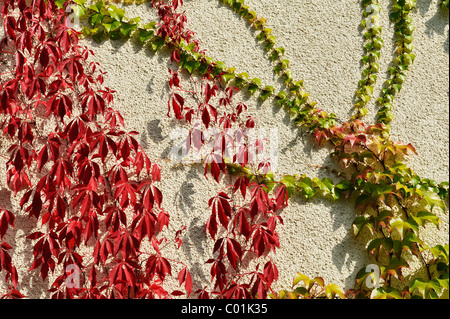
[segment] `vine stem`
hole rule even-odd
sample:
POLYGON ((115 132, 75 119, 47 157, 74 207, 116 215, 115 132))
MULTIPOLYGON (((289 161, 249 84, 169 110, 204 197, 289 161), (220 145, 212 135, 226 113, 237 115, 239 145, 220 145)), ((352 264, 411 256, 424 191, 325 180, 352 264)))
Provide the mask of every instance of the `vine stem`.
MULTIPOLYGON (((414 244, 414 245, 417 250, 421 260, 425 267, 427 272, 428 277, 428 281, 432 279, 431 273, 429 267, 430 266, 426 261, 416 241, 414 244)), ((395 194, 395 197, 398 203, 404 212, 407 218, 410 218, 410 216, 408 212, 406 206, 405 208, 398 197, 399 196, 395 194)))
MULTIPOLYGON (((415 241, 414 245, 418 252, 418 254, 427 271, 428 278, 430 281, 432 277, 430 272, 429 265, 423 256, 417 243, 415 241)), ((382 161, 379 156, 373 151, 371 149, 364 145, 362 145, 362 147, 372 153, 380 164, 383 166, 384 170, 386 170, 386 166, 383 159, 382 161)), ((397 194, 393 194, 398 204, 401 208, 405 214, 406 218, 410 218, 410 214, 408 213, 408 209, 402 204, 397 194)))

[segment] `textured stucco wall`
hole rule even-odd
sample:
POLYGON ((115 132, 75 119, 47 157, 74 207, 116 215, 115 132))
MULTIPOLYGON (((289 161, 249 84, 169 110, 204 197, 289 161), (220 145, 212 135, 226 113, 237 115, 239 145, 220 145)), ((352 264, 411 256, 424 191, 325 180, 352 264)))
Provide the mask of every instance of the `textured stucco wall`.
MULTIPOLYGON (((93 50, 103 71, 107 72, 105 84, 116 91, 115 106, 125 118, 127 128, 141 132, 140 140, 150 156, 162 165, 162 180, 161 189, 164 195, 164 208, 171 213, 171 227, 176 230, 182 225, 188 226, 182 250, 172 252, 191 268, 196 289, 210 283, 209 265, 204 263, 212 253, 212 243, 204 234, 204 224, 209 214, 208 201, 223 185, 204 179, 202 166, 176 165, 166 160, 173 143, 169 136, 175 124, 167 115, 169 54, 162 52, 155 54, 132 42, 108 41, 98 44, 90 40, 82 40, 84 44, 93 50)), ((266 19, 280 46, 284 47, 295 77, 304 80, 307 93, 327 111, 336 113, 342 119, 348 119, 361 71, 360 59, 363 54, 363 38, 359 27, 362 9, 358 0, 246 0, 247 4, 266 19)), ((394 109, 395 120, 391 124, 392 137, 399 141, 414 144, 419 154, 408 159, 409 165, 421 176, 441 181, 448 180, 449 166, 449 63, 448 14, 443 14, 438 8, 438 0, 418 1, 418 8, 412 15, 416 30, 414 34, 414 52, 417 56, 401 92, 396 98, 394 109)), ((344 201, 335 203, 317 198, 309 202, 294 197, 283 212, 284 225, 277 228, 281 236, 280 248, 274 258, 281 275, 275 289, 289 288, 296 271, 311 276, 319 276, 346 289, 351 288, 357 271, 369 263, 362 240, 355 240, 350 231, 355 215, 352 203, 344 201)), ((264 84, 280 87, 262 48, 255 39, 250 28, 231 10, 216 0, 183 0, 188 23, 208 55, 241 72, 248 72, 251 77, 260 77, 264 84)), ((288 120, 285 113, 269 101, 262 103, 246 96, 242 97, 258 120, 258 127, 277 128, 280 154, 276 175, 291 174, 306 174, 311 177, 330 177, 325 170, 314 168, 310 165, 333 165, 328 149, 315 147, 308 136, 303 136, 288 120)), ((31 247, 25 242, 25 232, 17 231, 14 239, 16 246, 13 257, 20 266, 19 276, 23 278, 24 293, 31 297, 46 297, 38 273, 28 274, 31 247)), ((384 47, 381 52, 379 79, 374 91, 376 98, 384 82, 393 51, 393 27, 387 19, 391 1, 381 0, 384 47)), ((143 23, 156 19, 156 14, 147 5, 125 6, 127 17, 140 16, 143 23)), ((440 231, 430 231, 428 235, 430 243, 448 243, 448 215, 442 215, 443 225, 440 231)), ((17 208, 13 194, 3 184, 0 188, 0 199, 17 208)), ((16 221, 17 229, 31 229, 25 215, 16 221)), ((373 123, 376 113, 374 98, 370 105, 367 119, 373 123)), ((0 173, 4 174, 5 160, 0 157, 0 173)))

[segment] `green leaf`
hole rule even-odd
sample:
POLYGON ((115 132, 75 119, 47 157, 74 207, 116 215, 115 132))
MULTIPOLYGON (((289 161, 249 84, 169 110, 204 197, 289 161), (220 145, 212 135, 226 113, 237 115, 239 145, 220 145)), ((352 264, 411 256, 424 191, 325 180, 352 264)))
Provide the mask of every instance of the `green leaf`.
POLYGON ((111 39, 114 40, 119 39, 120 37, 120 31, 119 29, 115 29, 117 30, 112 31, 108 34, 111 39))
POLYGON ((448 244, 444 246, 442 245, 437 245, 431 248, 430 250, 436 259, 440 260, 444 260, 444 262, 448 264, 449 262, 449 246, 448 244))
POLYGON ((101 42, 104 34, 103 28, 102 30, 100 30, 97 28, 91 30, 91 34, 93 38, 96 42, 101 42))
POLYGON ((287 175, 283 177, 280 182, 284 184, 285 185, 289 195, 289 198, 291 198, 294 193, 296 186, 296 182, 294 177, 290 175, 287 175))
POLYGON ((284 81, 285 84, 289 84, 293 81, 293 77, 292 72, 291 70, 286 70, 284 74, 286 78, 284 81))
POLYGON ((292 287, 296 286, 300 281, 303 281, 305 285, 305 286, 309 286, 310 280, 311 279, 307 276, 303 274, 299 273, 298 272, 294 278, 292 287))
POLYGON ((221 61, 215 61, 215 68, 222 70, 224 70, 226 67, 225 63, 221 61))
POLYGON ((164 40, 160 38, 156 38, 155 40, 151 42, 151 44, 152 50, 156 52, 157 51, 162 47, 164 46, 165 42, 164 40))
POLYGON ((355 203, 356 207, 360 213, 364 213, 367 209, 369 206, 373 206, 373 199, 370 195, 366 194, 360 194, 356 199, 355 203))
POLYGON ((261 87, 262 84, 260 79, 258 78, 253 78, 250 82, 258 87, 258 88, 261 87))
POLYGON ((403 299, 401 293, 397 290, 393 288, 387 287, 379 287, 371 291, 371 299, 403 299))
POLYGON ((59 8, 63 8, 65 3, 69 0, 55 0, 55 3, 59 8))
POLYGON ((279 47, 274 49, 278 54, 279 55, 284 55, 285 51, 286 50, 282 47, 279 47))
POLYGON ((316 193, 316 192, 314 189, 313 184, 311 179, 307 177, 303 177, 297 184, 297 187, 300 188, 302 193, 307 200, 313 197, 316 193))
POLYGON ((237 87, 241 87, 248 79, 248 74, 244 72, 245 73, 241 73, 237 75, 236 74, 235 83, 237 87))
POLYGON ((243 73, 239 73, 237 76, 237 78, 243 79, 243 80, 247 81, 249 76, 248 73, 244 72, 243 73))
POLYGON ((270 92, 270 93, 274 92, 274 87, 272 86, 268 86, 264 87, 263 91, 270 92))
POLYGON ((425 227, 426 223, 429 222, 430 222, 439 228, 440 221, 439 217, 432 213, 428 211, 422 211, 418 213, 416 214, 418 215, 413 215, 411 216, 418 225, 421 226, 425 227))
POLYGON ((340 182, 341 183, 336 184, 336 188, 344 191, 347 190, 353 189, 352 188, 352 186, 349 180, 344 180, 340 182))
POLYGON ((362 61, 364 64, 368 64, 370 60, 370 57, 367 55, 366 55, 362 57, 362 61))
POLYGON ((129 37, 130 37, 131 32, 137 28, 137 25, 135 24, 123 23, 120 27, 120 31, 123 36, 128 38, 129 37))
POLYGON ((265 33, 261 32, 259 33, 258 33, 256 37, 258 41, 262 41, 266 36, 265 33))
POLYGON ((383 42, 382 38, 381 38, 378 37, 374 39, 374 47, 376 50, 380 50, 383 46, 383 42))
POLYGON ((322 193, 323 195, 327 196, 331 196, 333 200, 337 200, 339 198, 339 194, 337 193, 334 185, 332 180, 328 178, 324 178, 321 180, 317 178, 314 178, 313 181, 322 193))
POLYGON ((330 284, 325 287, 325 292, 328 299, 335 299, 335 296, 338 295, 341 299, 345 299, 346 297, 344 292, 341 288, 334 284, 330 284))
POLYGON ((151 22, 143 26, 143 28, 148 29, 154 29, 156 25, 156 21, 151 21, 151 22))
POLYGON ((386 273, 393 276, 398 279, 402 279, 402 268, 409 268, 409 264, 407 263, 405 259, 401 258, 394 257, 389 260, 389 262, 388 266, 380 268, 383 270, 381 270, 383 274, 386 273))
POLYGON ((75 16, 77 17, 81 17, 85 15, 86 11, 84 5, 72 5, 71 7, 73 11, 75 16))
POLYGON ((423 243, 421 239, 414 233, 412 232, 408 232, 404 237, 401 243, 401 249, 407 251, 416 256, 420 256, 420 252, 418 249, 417 244, 422 245, 423 245, 423 243))
POLYGON ((98 1, 98 2, 94 4, 89 6, 89 10, 90 9, 98 13, 100 13, 100 11, 104 4, 103 1, 98 1))
POLYGON ((256 12, 254 11, 250 11, 250 9, 247 13, 246 17, 245 18, 251 23, 255 20, 256 16, 256 12))
POLYGON ((446 199, 448 197, 449 193, 449 182, 443 182, 439 184, 439 191, 438 195, 443 199, 446 199))
POLYGON ((104 15, 103 15, 99 13, 97 14, 93 14, 95 15, 90 16, 88 20, 92 27, 94 28, 97 24, 102 23, 104 15))
POLYGON ((193 60, 190 60, 185 63, 184 67, 188 72, 192 74, 200 65, 201 64, 197 61, 193 60))
POLYGON ((300 295, 308 298, 310 295, 308 291, 305 287, 297 287, 293 292, 300 295))
POLYGON ((367 250, 369 253, 374 255, 376 260, 378 260, 378 256, 383 249, 385 253, 387 256, 393 249, 394 243, 392 239, 390 238, 374 238, 369 244, 367 248, 367 250))
POLYGON ((368 281, 368 277, 370 278, 370 282, 373 284, 378 284, 379 278, 379 274, 372 268, 366 267, 364 267, 360 269, 356 275, 356 281, 359 285, 363 285, 367 288, 374 288, 372 287, 367 287, 366 285, 368 281))
POLYGON ((247 89, 248 89, 248 90, 252 95, 259 89, 258 85, 254 84, 250 84, 247 89))
POLYGON ((423 298, 436 299, 438 294, 442 291, 441 283, 435 278, 428 282, 424 280, 421 278, 415 278, 412 282, 412 283, 410 287, 410 293, 414 293, 418 292, 421 296, 423 298))
POLYGON ((432 210, 434 206, 438 206, 440 208, 444 211, 445 211, 445 205, 443 201, 440 196, 436 193, 431 191, 425 190, 424 193, 424 198, 428 204, 428 206, 429 204, 432 210))
POLYGON ((139 29, 139 40, 143 43, 144 43, 153 37, 154 33, 154 31, 152 30, 139 29))
POLYGON ((104 23, 103 25, 107 32, 109 33, 118 29, 121 25, 122 24, 118 21, 114 21, 110 24, 108 24, 104 23))
POLYGON ((371 67, 371 71, 373 72, 377 72, 379 71, 379 67, 378 63, 374 63, 376 62, 372 63, 371 67))
POLYGON ((366 226, 368 227, 372 235, 374 232, 375 227, 374 224, 374 220, 373 216, 358 216, 354 221, 352 225, 353 233, 355 237, 358 237, 362 229, 366 226))
POLYGON ((283 91, 281 91, 277 94, 277 98, 280 99, 286 99, 287 97, 287 93, 283 91))
POLYGON ((230 73, 225 73, 221 76, 223 81, 226 83, 230 82, 231 80, 235 78, 235 74, 232 72, 230 73))
POLYGON ((418 230, 418 224, 413 220, 415 219, 410 218, 406 221, 403 220, 399 218, 392 218, 390 222, 390 227, 397 230, 401 237, 401 239, 403 239, 407 232, 411 229, 415 232, 419 231, 418 230))
POLYGON ((110 5, 108 8, 108 13, 110 14, 111 18, 117 21, 122 21, 123 17, 124 19, 125 11, 122 9, 118 8, 114 5, 110 5))
POLYGON ((264 89, 263 89, 259 97, 260 99, 264 101, 269 97, 271 96, 272 92, 272 91, 264 89))

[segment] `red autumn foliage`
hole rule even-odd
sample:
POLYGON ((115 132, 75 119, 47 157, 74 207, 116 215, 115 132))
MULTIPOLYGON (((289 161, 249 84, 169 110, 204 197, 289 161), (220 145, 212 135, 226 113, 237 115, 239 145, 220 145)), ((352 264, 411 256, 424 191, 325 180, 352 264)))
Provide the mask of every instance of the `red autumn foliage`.
MULTIPOLYGON (((0 43, 0 61, 13 64, 9 76, 2 75, 0 86, 0 127, 4 137, 9 143, 6 179, 11 190, 19 197, 22 209, 38 222, 36 226, 39 230, 27 235, 27 240, 34 242, 32 266, 29 271, 38 271, 44 281, 51 273, 55 278, 50 290, 52 298, 166 298, 171 296, 164 286, 164 282, 174 269, 173 263, 182 266, 178 278, 188 295, 192 292, 192 279, 186 266, 178 261, 166 258, 159 247, 165 238, 160 235, 164 226, 168 227, 170 215, 163 208, 163 195, 157 185, 161 178, 160 166, 151 160, 134 137, 137 133, 126 131, 123 118, 112 106, 114 91, 102 85, 104 72, 97 69, 97 64, 89 61, 92 52, 78 43, 78 32, 65 24, 65 11, 57 7, 53 1, 37 0, 4 0, 1 11, 5 36, 0 43), (80 286, 69 285, 75 272, 66 271, 70 267, 84 274, 84 280, 80 286), (153 250, 150 254, 140 249, 144 241, 151 242, 153 250)), ((17 271, 10 253, 15 248, 3 241, 0 247, 0 271, 6 271, 5 281, 11 286, 3 298, 21 298, 25 296, 19 292, 17 271)), ((14 227, 15 213, 0 206, 0 240, 4 237, 10 227, 14 227)), ((174 8, 181 5, 183 1, 173 1, 174 8)), ((181 244, 178 231, 176 244, 181 244)))
MULTIPOLYGON (((197 298, 210 298, 211 293, 219 298, 266 298, 278 276, 278 270, 268 254, 279 247, 279 238, 275 228, 282 220, 277 211, 287 205, 288 194, 284 185, 277 188, 274 198, 270 198, 267 187, 255 181, 250 182, 247 176, 239 175, 233 183, 222 190, 208 201, 211 212, 205 226, 206 231, 214 241, 213 257, 205 261, 211 265, 211 275, 215 290, 208 292, 206 288, 196 290, 197 298), (242 195, 243 203, 233 197, 238 189, 242 195), (251 259, 254 263, 253 268, 248 268, 251 259), (250 193, 250 198, 245 196, 250 193)), ((204 153, 205 178, 209 170, 215 181, 220 182, 220 175, 227 173, 227 160, 244 168, 249 167, 256 159, 252 157, 253 153, 262 151, 264 144, 262 140, 248 141, 247 132, 256 126, 255 119, 246 115, 247 107, 243 102, 233 102, 233 94, 239 90, 233 87, 222 88, 219 82, 221 74, 214 75, 210 67, 200 78, 195 81, 198 92, 185 87, 182 71, 169 69, 170 76, 169 86, 172 91, 168 102, 169 108, 168 116, 174 114, 176 119, 192 125, 187 141, 187 150, 204 153), (195 101, 189 98, 193 93, 196 97, 195 101), (214 134, 207 134, 209 128, 214 134)), ((154 6, 158 7, 161 21, 167 26, 177 25, 170 33, 165 31, 164 35, 169 36, 172 44, 179 43, 181 38, 187 43, 194 43, 193 51, 198 52, 198 42, 192 39, 193 34, 184 25, 185 19, 175 12, 176 5, 170 6, 159 0, 154 6)), ((172 63, 180 64, 184 54, 175 48, 171 58, 172 63)), ((270 162, 266 160, 255 164, 265 175, 270 168, 270 162)))

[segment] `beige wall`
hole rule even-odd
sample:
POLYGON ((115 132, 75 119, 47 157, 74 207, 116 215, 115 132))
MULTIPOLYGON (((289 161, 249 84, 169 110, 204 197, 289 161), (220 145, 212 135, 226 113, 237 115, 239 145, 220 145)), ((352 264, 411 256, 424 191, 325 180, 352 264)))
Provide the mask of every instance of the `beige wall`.
MULTIPOLYGON (((211 256, 212 247, 203 230, 209 211, 207 201, 222 187, 211 179, 205 180, 202 166, 176 165, 166 160, 173 143, 169 136, 175 123, 166 116, 168 93, 167 88, 169 57, 166 53, 154 54, 131 42, 117 42, 107 41, 99 45, 90 40, 83 40, 95 53, 102 69, 107 72, 105 85, 117 91, 114 105, 124 116, 128 129, 140 131, 140 140, 150 155, 162 165, 162 180, 161 189, 164 195, 164 206, 170 213, 173 230, 183 225, 188 226, 182 249, 174 254, 190 266, 196 289, 210 283, 209 266, 203 263, 211 256)), ((360 60, 363 53, 363 39, 359 26, 361 19, 360 0, 317 0, 313 1, 277 0, 245 0, 259 15, 266 18, 280 46, 284 47, 295 77, 304 80, 306 89, 322 108, 344 119, 348 119, 361 70, 360 60)), ((420 155, 409 158, 408 163, 420 176, 434 179, 439 182, 448 180, 449 140, 449 43, 448 14, 443 14, 438 8, 438 0, 418 1, 418 8, 412 16, 416 30, 414 34, 414 52, 417 56, 400 95, 396 98, 391 132, 394 139, 414 145, 420 155)), ((297 271, 310 276, 319 276, 346 289, 351 288, 358 270, 370 263, 364 249, 364 241, 355 240, 350 232, 355 215, 352 204, 344 201, 333 203, 318 198, 308 202, 294 197, 282 214, 285 225, 278 228, 281 238, 281 246, 274 258, 281 274, 275 289, 289 288, 297 271)), ((214 0, 184 0, 189 27, 193 30, 208 55, 254 77, 260 77, 263 83, 279 88, 270 63, 248 27, 233 11, 214 0)), ((278 129, 280 157, 276 174, 306 174, 311 177, 327 177, 327 172, 309 165, 333 165, 328 149, 314 147, 308 136, 303 136, 271 102, 259 103, 253 98, 244 97, 251 111, 258 119, 259 127, 278 129)), ((32 297, 47 297, 43 291, 48 283, 42 284, 38 273, 29 274, 31 246, 24 238, 31 226, 24 213, 16 222, 17 230, 12 241, 16 244, 13 257, 18 265, 24 293, 32 297)), ((381 0, 384 47, 381 52, 380 72, 375 91, 377 96, 384 81, 393 51, 393 26, 389 23, 387 11, 391 1, 381 0)), ((127 17, 140 16, 143 23, 157 18, 155 13, 145 5, 126 7, 127 17)), ((444 215, 441 231, 432 231, 428 236, 430 243, 448 243, 448 215, 444 215)), ((17 202, 3 183, 0 187, 0 200, 17 209, 17 202)), ((370 103, 368 121, 373 122, 376 114, 375 104, 370 103)), ((5 160, 0 158, 0 176, 4 174, 5 160)))

